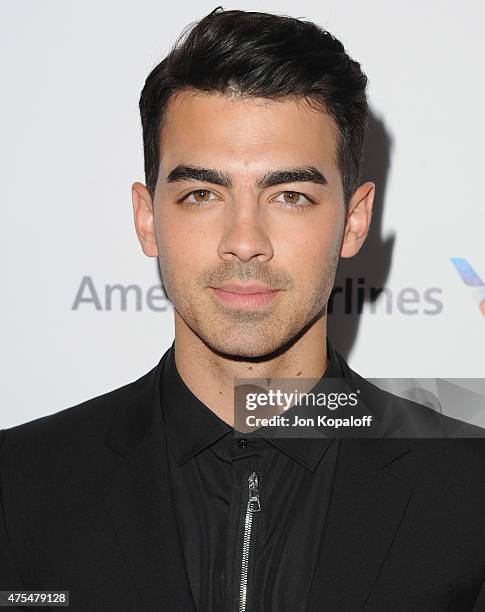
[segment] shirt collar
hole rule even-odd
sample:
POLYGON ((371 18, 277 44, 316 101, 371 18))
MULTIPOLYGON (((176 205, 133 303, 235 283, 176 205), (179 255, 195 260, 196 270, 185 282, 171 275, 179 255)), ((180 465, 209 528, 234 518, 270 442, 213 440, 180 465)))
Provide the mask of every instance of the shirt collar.
MULTIPOLYGON (((169 445, 174 453, 178 466, 182 464, 216 442, 221 438, 234 432, 234 428, 220 418, 193 394, 178 372, 175 361, 175 340, 169 349, 169 354, 162 372, 162 383, 161 388, 163 413, 169 445)), ((266 440, 288 456, 313 472, 321 458, 335 438, 285 438, 267 437, 266 440)), ((343 376, 337 353, 327 336, 327 351, 328 365, 322 378, 337 378, 343 376)))

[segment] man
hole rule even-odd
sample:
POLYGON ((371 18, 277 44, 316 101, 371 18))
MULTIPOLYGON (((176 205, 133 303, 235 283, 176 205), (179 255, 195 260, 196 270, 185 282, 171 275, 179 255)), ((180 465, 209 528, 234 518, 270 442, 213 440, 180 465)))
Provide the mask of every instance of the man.
POLYGON ((379 390, 353 372, 327 338, 325 310, 339 258, 357 254, 369 231, 375 184, 359 181, 360 159, 367 118, 366 77, 336 38, 312 23, 265 13, 215 10, 192 29, 148 76, 140 99, 147 184, 133 184, 133 209, 137 235, 145 255, 158 258, 165 289, 175 309, 175 341, 156 366, 138 380, 66 410, 1 432, 1 474, 0 587, 5 589, 69 590, 72 610, 254 611, 277 612, 485 610, 485 520, 485 470, 482 432, 379 390), (234 382, 238 378, 342 380, 362 392, 368 412, 388 428, 375 438, 234 436, 234 382))

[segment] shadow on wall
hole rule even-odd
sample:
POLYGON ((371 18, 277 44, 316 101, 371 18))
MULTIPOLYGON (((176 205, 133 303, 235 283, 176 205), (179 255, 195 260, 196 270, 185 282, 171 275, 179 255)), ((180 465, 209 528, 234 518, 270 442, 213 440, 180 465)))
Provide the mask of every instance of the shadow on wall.
POLYGON ((382 236, 382 224, 387 178, 390 166, 392 140, 382 120, 370 111, 368 129, 364 145, 361 183, 368 180, 374 182, 376 186, 371 225, 367 238, 357 255, 351 258, 341 258, 338 265, 333 290, 327 306, 327 333, 337 350, 348 360, 357 336, 362 306, 367 302, 372 303, 377 300, 386 283, 391 265, 395 239, 395 235, 391 235, 385 239, 382 236))

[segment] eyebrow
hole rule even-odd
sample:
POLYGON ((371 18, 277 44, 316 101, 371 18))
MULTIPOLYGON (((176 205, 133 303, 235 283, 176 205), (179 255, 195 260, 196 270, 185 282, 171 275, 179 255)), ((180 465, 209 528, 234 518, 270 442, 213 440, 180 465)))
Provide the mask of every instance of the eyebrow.
MULTIPOLYGON (((278 170, 268 172, 256 180, 256 187, 261 189, 285 183, 296 182, 312 182, 321 185, 327 185, 328 182, 322 172, 312 166, 305 166, 278 170)), ((197 181, 206 182, 219 185, 230 189, 233 185, 231 177, 226 173, 220 170, 210 169, 189 165, 179 165, 170 171, 166 179, 168 183, 173 183, 183 181, 197 181)))

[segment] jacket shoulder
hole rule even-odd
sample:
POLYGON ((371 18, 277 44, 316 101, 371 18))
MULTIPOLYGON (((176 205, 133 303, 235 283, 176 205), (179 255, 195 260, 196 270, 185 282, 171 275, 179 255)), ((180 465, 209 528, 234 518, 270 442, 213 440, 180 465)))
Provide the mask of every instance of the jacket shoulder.
MULTIPOLYGON (((362 391, 361 398, 370 411, 382 424, 383 437, 430 438, 453 438, 457 442, 461 439, 467 439, 466 449, 475 448, 483 453, 485 433, 485 428, 446 415, 428 406, 395 394, 378 386, 360 375, 347 364, 340 355, 341 361, 346 377, 354 388, 358 388, 362 391)), ((463 446, 458 443, 456 446, 463 446)))
POLYGON ((58 461, 72 453, 79 452, 85 456, 103 444, 110 424, 116 411, 121 408, 133 404, 147 384, 156 367, 149 372, 131 382, 107 392, 56 412, 0 431, 0 467, 5 466, 8 457, 14 456, 13 462, 36 461, 36 459, 58 461))

